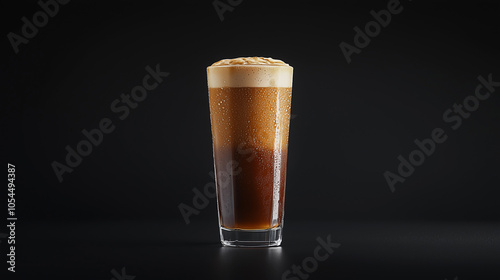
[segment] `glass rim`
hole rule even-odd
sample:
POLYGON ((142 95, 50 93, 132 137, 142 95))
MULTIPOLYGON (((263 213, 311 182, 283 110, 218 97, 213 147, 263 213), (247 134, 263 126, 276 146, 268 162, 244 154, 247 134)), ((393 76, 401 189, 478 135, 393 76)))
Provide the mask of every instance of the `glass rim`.
POLYGON ((293 67, 289 65, 278 65, 260 64, 234 64, 230 65, 212 65, 207 67, 207 69, 209 68, 228 67, 267 67, 281 67, 292 68, 293 70, 293 67))

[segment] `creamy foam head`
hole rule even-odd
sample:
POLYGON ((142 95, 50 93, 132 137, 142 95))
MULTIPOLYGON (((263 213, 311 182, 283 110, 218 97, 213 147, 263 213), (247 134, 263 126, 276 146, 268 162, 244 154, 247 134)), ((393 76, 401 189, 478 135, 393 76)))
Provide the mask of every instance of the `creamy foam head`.
POLYGON ((284 62, 273 58, 253 57, 241 57, 232 59, 223 59, 213 64, 207 68, 208 86, 210 88, 237 87, 292 87, 292 82, 293 68, 284 62))

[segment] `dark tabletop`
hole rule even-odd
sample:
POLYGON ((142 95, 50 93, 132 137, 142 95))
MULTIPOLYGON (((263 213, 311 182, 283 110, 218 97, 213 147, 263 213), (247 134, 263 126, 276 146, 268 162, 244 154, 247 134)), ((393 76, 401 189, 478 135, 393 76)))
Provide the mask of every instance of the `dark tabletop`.
POLYGON ((292 221, 285 225, 282 247, 264 248, 236 248, 222 247, 219 241, 217 223, 202 222, 185 225, 163 221, 123 222, 94 222, 69 224, 53 223, 39 223, 21 224, 19 232, 25 232, 18 237, 18 259, 17 275, 26 279, 125 279, 191 279, 439 279, 493 279, 500 274, 500 225, 487 223, 355 222, 308 222, 292 221), (312 262, 316 247, 321 246, 317 238, 336 244, 330 253, 321 250, 322 258, 328 256, 327 260, 312 262), (302 278, 292 273, 292 265, 302 266, 304 262, 310 272, 302 271, 302 278), (289 269, 291 274, 283 275, 289 269))

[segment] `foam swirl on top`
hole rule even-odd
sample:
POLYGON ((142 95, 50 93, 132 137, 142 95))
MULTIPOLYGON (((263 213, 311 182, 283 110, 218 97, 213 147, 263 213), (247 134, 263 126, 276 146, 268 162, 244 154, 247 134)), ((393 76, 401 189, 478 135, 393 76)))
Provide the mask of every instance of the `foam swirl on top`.
POLYGON ((211 66, 215 66, 236 65, 268 65, 285 66, 289 66, 289 65, 281 60, 271 58, 259 57, 238 57, 240 58, 227 59, 223 59, 219 61, 212 64, 211 66))
POLYGON ((293 67, 280 60, 271 58, 255 57, 239 57, 241 58, 225 59, 221 60, 213 64, 207 68, 208 88, 237 87, 292 87, 293 67))

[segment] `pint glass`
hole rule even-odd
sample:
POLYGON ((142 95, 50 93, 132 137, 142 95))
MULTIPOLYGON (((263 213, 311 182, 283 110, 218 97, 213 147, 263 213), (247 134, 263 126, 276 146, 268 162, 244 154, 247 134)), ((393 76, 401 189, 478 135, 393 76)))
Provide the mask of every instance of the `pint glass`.
POLYGON ((244 247, 257 247, 280 246, 282 239, 288 142, 291 105, 293 68, 280 60, 258 57, 248 57, 246 58, 226 59, 215 63, 207 68, 211 124, 220 234, 222 244, 227 246, 244 247))

